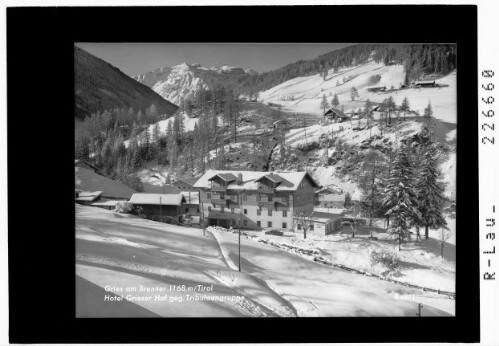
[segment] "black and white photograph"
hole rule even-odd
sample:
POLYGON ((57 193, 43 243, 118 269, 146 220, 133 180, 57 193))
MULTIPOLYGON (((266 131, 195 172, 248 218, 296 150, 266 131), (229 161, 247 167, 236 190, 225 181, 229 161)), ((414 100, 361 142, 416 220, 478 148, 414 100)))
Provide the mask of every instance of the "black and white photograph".
POLYGON ((74 42, 74 124, 75 290, 76 318, 157 317, 456 317, 456 295, 456 211, 457 107, 458 50, 456 43, 238 43, 74 42))

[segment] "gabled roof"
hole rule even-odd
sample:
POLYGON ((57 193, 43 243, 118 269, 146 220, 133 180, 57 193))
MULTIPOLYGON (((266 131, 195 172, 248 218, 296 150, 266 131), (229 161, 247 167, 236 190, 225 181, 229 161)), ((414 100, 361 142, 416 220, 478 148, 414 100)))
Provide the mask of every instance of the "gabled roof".
POLYGON ((267 179, 273 182, 278 183, 283 182, 284 180, 282 177, 277 174, 271 173, 269 174, 267 174, 257 179, 256 182, 258 182, 264 179, 267 179))
POLYGON ((331 114, 333 114, 339 116, 344 116, 344 113, 340 110, 336 108, 329 108, 324 114, 324 116, 331 114))
POLYGON ((274 176, 278 176, 282 179, 280 184, 276 189, 276 191, 295 191, 298 189, 299 185, 304 178, 308 179, 315 188, 319 186, 311 176, 306 172, 273 172, 239 171, 227 171, 209 170, 197 181, 194 187, 201 188, 211 188, 211 180, 218 176, 224 175, 224 176, 228 175, 235 178, 239 174, 241 174, 242 178, 241 184, 229 184, 227 187, 228 190, 251 190, 255 191, 258 190, 258 181, 265 176, 270 176, 274 179, 279 179, 274 176))
MULTIPOLYGON (((219 173, 214 175, 209 179, 208 179, 209 181, 213 180, 217 177, 221 178, 221 179, 229 182, 237 180, 236 176, 234 174, 230 173, 219 173)), ((196 187, 195 185, 194 187, 196 187)))
POLYGON ((171 205, 180 206, 186 200, 182 194, 167 194, 145 193, 134 193, 130 199, 130 203, 134 204, 153 205, 171 205))
POLYGON ((113 207, 117 205, 118 203, 123 202, 128 202, 125 200, 107 200, 109 201, 101 202, 92 203, 92 206, 102 206, 113 207))

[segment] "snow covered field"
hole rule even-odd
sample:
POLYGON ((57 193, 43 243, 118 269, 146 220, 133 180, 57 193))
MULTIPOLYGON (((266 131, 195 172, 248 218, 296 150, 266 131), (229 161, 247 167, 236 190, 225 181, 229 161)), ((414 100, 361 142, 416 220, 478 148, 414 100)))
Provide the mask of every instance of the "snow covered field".
POLYGON ((424 316, 454 315, 454 301, 436 295, 384 281, 325 266, 288 252, 242 237, 241 244, 241 272, 237 272, 238 260, 238 248, 237 235, 226 232, 205 232, 200 229, 162 224, 101 209, 76 205, 76 236, 77 317, 127 316, 132 317, 173 316, 218 317, 252 316, 257 317, 280 316, 413 316, 417 311, 417 302, 425 301, 424 316))
POLYGON ((325 81, 319 74, 291 79, 259 94, 259 101, 281 104, 283 111, 299 113, 313 114, 321 118, 323 113, 320 103, 324 94, 330 105, 334 94, 337 94, 340 104, 339 108, 344 107, 346 112, 354 108, 363 107, 365 101, 368 97, 371 101, 379 102, 392 95, 396 103, 400 105, 404 97, 408 97, 412 111, 418 111, 422 115, 425 107, 431 102, 435 118, 455 124, 457 120, 457 83, 456 72, 437 80, 435 83, 448 86, 437 88, 408 89, 386 93, 379 92, 375 93, 366 90, 371 86, 385 86, 388 90, 393 86, 396 90, 404 81, 405 76, 402 65, 385 66, 381 63, 371 62, 367 64, 340 69, 336 74, 330 69, 325 81), (350 91, 352 87, 356 87, 360 97, 354 101, 351 100, 350 91), (376 84, 370 85, 369 78, 379 74, 381 78, 376 84))

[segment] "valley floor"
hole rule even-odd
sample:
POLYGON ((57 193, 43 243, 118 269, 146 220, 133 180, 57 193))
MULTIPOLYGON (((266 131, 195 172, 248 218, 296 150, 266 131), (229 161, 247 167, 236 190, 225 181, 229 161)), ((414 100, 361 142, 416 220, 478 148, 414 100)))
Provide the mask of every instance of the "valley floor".
POLYGON ((237 234, 162 224, 101 209, 76 205, 76 279, 77 317, 234 317, 241 316, 262 317, 281 316, 285 317, 306 316, 415 316, 420 301, 424 303, 423 316, 445 316, 454 314, 454 300, 389 282, 325 266, 277 248, 242 237, 241 242, 241 273, 238 269, 238 239, 237 234))

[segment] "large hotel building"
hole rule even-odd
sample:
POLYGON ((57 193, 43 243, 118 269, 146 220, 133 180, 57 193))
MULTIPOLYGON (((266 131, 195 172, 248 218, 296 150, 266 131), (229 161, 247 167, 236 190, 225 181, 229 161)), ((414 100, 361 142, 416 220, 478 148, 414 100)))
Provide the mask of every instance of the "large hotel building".
POLYGON ((269 229, 290 230, 294 228, 294 217, 303 212, 308 213, 313 212, 314 198, 314 189, 319 186, 307 172, 265 172, 243 171, 226 171, 208 170, 194 185, 200 192, 200 205, 204 224, 237 228, 241 222, 241 228, 250 229, 269 229))

